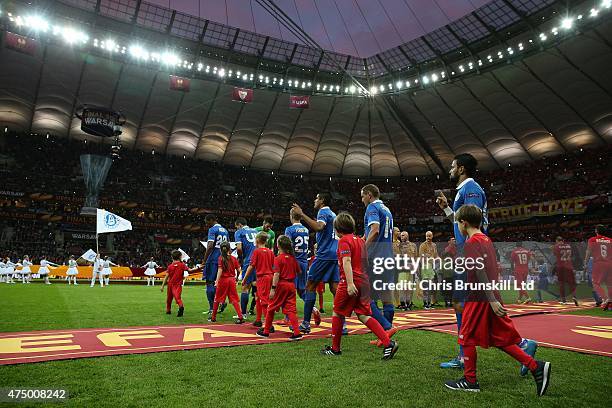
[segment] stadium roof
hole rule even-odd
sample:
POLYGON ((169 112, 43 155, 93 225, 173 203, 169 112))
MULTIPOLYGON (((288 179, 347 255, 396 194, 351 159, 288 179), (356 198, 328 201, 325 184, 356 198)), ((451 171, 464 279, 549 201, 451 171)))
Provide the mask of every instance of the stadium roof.
MULTIPOLYGON (((479 53, 462 44, 465 55, 455 65, 435 66, 435 73, 387 77, 379 82, 366 78, 371 91, 359 96, 348 91, 350 82, 343 79, 332 94, 314 91, 317 72, 305 91, 305 80, 292 88, 287 84, 292 75, 280 72, 276 88, 262 79, 269 76, 258 64, 250 76, 237 74, 245 57, 238 51, 227 54, 227 59, 199 61, 204 45, 198 46, 199 55, 169 67, 157 61, 135 62, 119 42, 140 39, 184 47, 187 56, 192 48, 179 41, 177 13, 171 13, 160 35, 140 28, 138 21, 155 22, 157 17, 141 13, 146 3, 126 2, 141 8, 127 24, 120 19, 103 17, 103 8, 127 1, 92 0, 93 10, 80 12, 61 9, 62 18, 68 18, 72 28, 86 23, 90 34, 66 44, 66 29, 57 28, 64 42, 36 33, 39 45, 31 55, 4 47, 0 48, 0 123, 8 128, 87 140, 96 139, 83 133, 74 112, 79 105, 88 104, 112 107, 123 112, 127 120, 121 140, 126 147, 217 161, 236 165, 292 172, 355 176, 405 176, 441 173, 455 154, 469 152, 477 156, 483 169, 493 169, 588 146, 595 146, 612 142, 612 79, 608 73, 612 62, 612 26, 609 22, 609 2, 583 1, 565 18, 553 11, 542 28, 523 18, 518 24, 532 28, 513 33, 512 42, 504 37, 479 53), (254 87, 254 103, 247 104, 231 101, 234 85, 254 87), (168 89, 170 72, 192 80, 189 93, 168 89), (288 101, 291 94, 310 94, 310 109, 288 109, 288 101), (202 67, 210 61, 220 66, 213 73, 202 67), (107 31, 113 33, 112 47, 107 31)), ((14 16, 2 21, 3 29, 18 30, 14 16)), ((445 61, 444 56, 434 56, 437 65, 445 61)), ((53 15, 54 1, 46 11, 53 15)), ((234 31, 235 43, 241 31, 234 31)), ((507 6, 517 1, 503 0, 507 6)), ((500 36, 496 31, 487 35, 500 36)))

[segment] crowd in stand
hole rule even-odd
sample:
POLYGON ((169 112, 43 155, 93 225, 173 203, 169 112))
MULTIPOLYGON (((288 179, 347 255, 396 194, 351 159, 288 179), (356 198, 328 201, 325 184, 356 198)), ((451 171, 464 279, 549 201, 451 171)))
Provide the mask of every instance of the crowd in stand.
MULTIPOLYGON (((105 208, 133 221, 137 228, 128 233, 114 235, 110 246, 102 241, 101 247, 114 253, 117 261, 127 264, 139 264, 152 255, 163 261, 166 253, 164 241, 171 237, 174 247, 198 248, 197 241, 205 237, 204 216, 211 211, 218 213, 223 224, 231 230, 238 212, 244 214, 253 225, 258 225, 265 214, 273 214, 276 220, 275 229, 281 232, 287 224, 288 209, 294 201, 309 209, 317 191, 330 191, 335 199, 335 210, 347 210, 360 219, 363 212, 359 191, 369 181, 379 185, 386 203, 393 211, 396 225, 420 235, 427 229, 438 231, 437 238, 445 241, 451 233, 448 223, 434 225, 430 217, 441 214, 435 203, 435 190, 454 190, 446 173, 422 177, 369 179, 290 174, 228 166, 189 158, 123 150, 120 159, 114 161, 100 197, 105 208)), ((91 231, 93 223, 75 226, 71 219, 79 216, 86 190, 78 157, 84 153, 109 154, 110 146, 43 136, 8 134, 0 135, 0 209, 12 215, 2 220, 4 225, 11 228, 13 235, 0 237, 0 252, 10 248, 15 255, 34 251, 33 256, 45 254, 52 260, 62 262, 70 254, 90 246, 90 242, 71 241, 66 231, 73 229, 91 231), (62 217, 58 221, 40 218, 45 215, 62 217), (13 214, 23 214, 21 219, 13 214)), ((608 193, 612 191, 612 147, 597 151, 579 151, 490 172, 480 172, 476 178, 488 194, 488 208, 608 193)), ((560 232, 569 239, 582 240, 593 228, 570 225, 562 226, 563 219, 557 217, 551 221, 562 225, 558 228, 520 231, 499 229, 495 236, 496 240, 551 240, 560 232)), ((605 197, 591 206, 589 216, 596 217, 609 211, 610 205, 605 197)))

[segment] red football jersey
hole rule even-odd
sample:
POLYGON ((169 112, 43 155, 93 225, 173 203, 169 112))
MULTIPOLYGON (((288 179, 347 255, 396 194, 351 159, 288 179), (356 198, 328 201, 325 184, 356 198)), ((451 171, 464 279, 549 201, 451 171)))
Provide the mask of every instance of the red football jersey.
POLYGON ((272 270, 274 262, 274 253, 269 248, 264 247, 260 248, 256 248, 253 252, 251 257, 250 264, 255 268, 256 272, 256 276, 272 275, 273 271, 272 270))
POLYGON ((225 278, 230 277, 235 278, 236 272, 240 267, 238 260, 234 257, 230 255, 229 258, 227 268, 224 264, 222 255, 218 257, 218 266, 222 268, 221 278, 225 278))
POLYGON ((175 261, 167 267, 168 279, 168 284, 181 284, 183 279, 183 272, 189 269, 186 264, 181 261, 175 261))
POLYGON ((572 248, 570 244, 566 243, 559 243, 554 246, 553 250, 556 260, 556 266, 560 268, 573 269, 572 256, 572 248))
POLYGON ((367 276, 363 267, 363 257, 365 254, 365 241, 360 237, 358 237, 353 234, 346 234, 338 241, 337 254, 339 264, 340 280, 346 280, 343 264, 343 259, 346 257, 350 257, 354 282, 366 280, 367 276))
POLYGON ((594 263, 612 263, 612 254, 610 253, 612 250, 612 239, 602 235, 596 235, 595 237, 591 237, 588 241, 588 247, 591 251, 591 255, 594 263))
MULTIPOLYGON (((473 283, 479 282, 476 270, 480 264, 479 260, 484 264, 484 268, 488 281, 499 281, 499 272, 495 249, 490 238, 483 233, 479 232, 466 240, 464 248, 464 255, 466 259, 472 259, 475 261, 474 268, 467 270, 468 276, 468 282, 473 283)), ((476 301, 480 300, 485 301, 484 292, 475 290, 469 292, 468 301, 476 301)), ((501 301, 501 297, 497 291, 494 291, 496 298, 501 301)))
POLYGON ((522 247, 518 247, 512 251, 511 258, 514 268, 514 273, 528 273, 528 265, 529 259, 533 256, 532 252, 522 247))
POLYGON ((295 257, 289 254, 280 254, 275 258, 274 265, 274 273, 279 273, 279 279, 286 281, 293 281, 297 275, 301 272, 300 268, 295 257))

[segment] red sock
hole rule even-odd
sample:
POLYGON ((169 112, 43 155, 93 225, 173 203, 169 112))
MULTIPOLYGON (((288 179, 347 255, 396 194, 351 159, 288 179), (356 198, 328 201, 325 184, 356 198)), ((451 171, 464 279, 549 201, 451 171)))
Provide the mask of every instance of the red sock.
POLYGON ((238 319, 242 319, 243 317, 242 313, 241 312, 241 308, 239 302, 236 301, 232 302, 232 305, 237 313, 238 319))
POLYGON ((475 346, 469 346, 463 345, 464 365, 464 376, 467 381, 473 383, 477 381, 476 373, 477 361, 477 355, 475 346))
POLYGON ((319 295, 319 310, 322 310, 323 308, 323 295, 321 292, 319 295))
POLYGON ((502 347, 498 347, 502 350, 511 356, 523 365, 527 367, 530 371, 534 371, 537 367, 537 362, 530 356, 523 351, 518 345, 515 344, 513 345, 502 347))
POLYGON ((262 311, 261 300, 260 302, 259 296, 256 301, 256 321, 261 321, 262 311))
POLYGON ((219 302, 218 301, 214 301, 213 304, 213 310, 211 318, 213 320, 217 319, 216 318, 217 312, 219 304, 219 302))
POLYGON ((388 335, 377 320, 371 317, 366 321, 365 325, 377 336, 379 340, 381 340, 384 347, 388 347, 390 343, 390 339, 388 335))
POLYGON ((300 334, 297 313, 295 312, 290 312, 289 314, 288 312, 288 316, 292 329, 293 327, 293 331, 294 335, 298 335, 300 334))
POLYGON ((269 334, 270 332, 271 327, 272 327, 275 314, 274 310, 270 308, 269 307, 265 316, 264 329, 264 333, 269 334))
POLYGON ((338 352, 336 351, 340 351, 340 347, 343 327, 344 321, 344 317, 334 315, 332 318, 332 350, 338 352))

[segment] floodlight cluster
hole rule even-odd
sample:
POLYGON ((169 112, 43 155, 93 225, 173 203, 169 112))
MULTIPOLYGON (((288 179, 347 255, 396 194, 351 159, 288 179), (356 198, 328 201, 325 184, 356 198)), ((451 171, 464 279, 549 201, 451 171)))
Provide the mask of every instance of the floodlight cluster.
POLYGON ((91 46, 99 52, 111 55, 124 55, 137 63, 148 64, 157 64, 177 75, 190 75, 189 72, 196 71, 201 74, 249 87, 280 87, 289 91, 300 91, 325 94, 373 96, 379 94, 390 94, 434 85, 438 82, 452 80, 462 75, 471 74, 489 66, 511 60, 518 54, 537 49, 552 38, 561 34, 567 34, 577 29, 583 21, 593 19, 612 7, 612 0, 600 0, 589 11, 588 16, 579 15, 575 16, 567 15, 560 19, 557 25, 546 31, 542 31, 534 38, 527 39, 485 56, 475 56, 470 60, 448 65, 443 69, 422 74, 418 77, 398 78, 387 83, 375 83, 371 80, 367 89, 357 81, 342 85, 334 83, 314 83, 308 80, 280 76, 250 69, 242 70, 235 70, 222 65, 195 59, 192 55, 182 55, 173 50, 164 50, 138 42, 129 43, 111 36, 90 38, 89 34, 72 24, 59 24, 39 15, 27 15, 23 16, 7 13, 8 20, 21 31, 40 36, 46 35, 62 40, 67 46, 84 48, 91 46))

